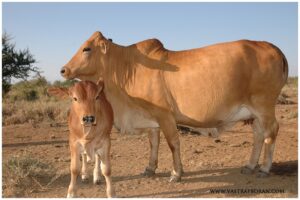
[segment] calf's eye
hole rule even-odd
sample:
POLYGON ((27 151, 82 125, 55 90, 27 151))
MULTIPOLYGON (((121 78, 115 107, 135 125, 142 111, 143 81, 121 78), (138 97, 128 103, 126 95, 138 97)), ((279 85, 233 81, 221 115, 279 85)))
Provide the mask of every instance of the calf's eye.
POLYGON ((72 99, 75 101, 77 101, 77 98, 75 97, 72 99))
POLYGON ((100 95, 96 96, 96 100, 97 100, 101 97, 98 96, 100 95))

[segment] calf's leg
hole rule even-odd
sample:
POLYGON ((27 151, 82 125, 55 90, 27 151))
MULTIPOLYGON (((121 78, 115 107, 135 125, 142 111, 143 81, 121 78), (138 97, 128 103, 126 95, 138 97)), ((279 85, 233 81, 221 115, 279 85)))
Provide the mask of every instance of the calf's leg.
POLYGON ((84 152, 82 155, 82 165, 81 176, 82 182, 88 182, 88 178, 90 177, 88 177, 87 164, 87 156, 84 152))
POLYGON ((100 158, 99 154, 96 154, 95 157, 95 165, 93 173, 93 183, 96 184, 100 184, 101 180, 101 176, 100 172, 101 174, 100 165, 100 158))
POLYGON ((73 147, 71 150, 71 163, 70 167, 71 175, 71 180, 69 185, 68 190, 67 198, 71 198, 76 197, 76 192, 77 188, 76 186, 77 178, 80 173, 80 156, 79 151, 77 147, 73 147))
POLYGON ((101 151, 101 156, 100 154, 101 162, 101 169, 102 173, 105 178, 106 184, 106 188, 107 196, 108 198, 115 197, 115 193, 114 189, 112 185, 111 175, 111 171, 110 154, 110 141, 107 141, 103 148, 103 151, 101 151))

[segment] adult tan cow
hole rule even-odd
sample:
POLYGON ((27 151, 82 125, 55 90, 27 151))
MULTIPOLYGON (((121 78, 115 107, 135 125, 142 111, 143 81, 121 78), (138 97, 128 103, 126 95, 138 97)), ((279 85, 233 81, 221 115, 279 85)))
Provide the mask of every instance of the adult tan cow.
POLYGON ((279 127, 275 117, 275 106, 277 98, 288 77, 288 65, 285 57, 279 49, 270 43, 244 40, 219 44, 196 49, 181 51, 172 51, 165 49, 160 41, 156 39, 149 39, 126 47, 115 44, 108 40, 99 32, 95 32, 79 49, 72 59, 62 68, 61 73, 66 79, 78 78, 82 80, 88 80, 97 81, 99 77, 103 77, 106 87, 105 93, 113 108, 115 125, 120 128, 122 132, 131 131, 138 128, 152 128, 149 137, 151 150, 149 166, 145 170, 152 175, 157 167, 157 157, 159 141, 159 127, 164 134, 173 155, 173 169, 170 181, 179 181, 182 173, 182 167, 180 155, 180 145, 176 125, 186 126, 194 129, 209 128, 218 132, 238 121, 253 119, 254 145, 249 163, 242 169, 241 173, 252 173, 258 162, 263 144, 265 143, 264 161, 258 174, 259 178, 268 175, 272 162, 272 157, 274 149, 274 144, 279 127))

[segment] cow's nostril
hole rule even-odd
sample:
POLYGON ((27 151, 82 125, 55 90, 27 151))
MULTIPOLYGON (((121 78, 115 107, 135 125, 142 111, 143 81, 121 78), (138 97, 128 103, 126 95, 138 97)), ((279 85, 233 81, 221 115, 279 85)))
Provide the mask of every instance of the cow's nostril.
POLYGON ((63 69, 59 72, 62 74, 66 73, 65 72, 65 69, 63 69))

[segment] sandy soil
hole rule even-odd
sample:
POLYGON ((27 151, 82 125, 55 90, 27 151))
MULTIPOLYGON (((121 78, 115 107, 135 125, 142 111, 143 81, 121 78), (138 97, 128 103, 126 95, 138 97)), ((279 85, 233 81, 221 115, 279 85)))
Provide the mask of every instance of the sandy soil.
MULTIPOLYGON (((146 133, 137 135, 121 135, 113 131, 112 136, 112 171, 113 183, 118 197, 248 197, 298 197, 298 190, 298 130, 298 111, 297 104, 292 105, 277 105, 276 110, 277 118, 280 124, 280 129, 275 149, 271 176, 267 178, 256 178, 255 174, 251 175, 244 175, 240 174, 241 167, 245 165, 250 157, 253 141, 251 128, 240 123, 230 130, 221 134, 218 141, 212 138, 191 134, 180 134, 182 162, 185 172, 180 183, 168 183, 172 163, 171 154, 164 137, 161 132, 161 143, 159 149, 159 165, 156 176, 152 178, 143 177, 141 174, 148 162, 149 152, 148 138, 146 133), (272 193, 256 192, 260 189, 279 189, 282 193, 272 193), (211 193, 213 189, 231 189, 219 194, 211 193), (238 193, 237 189, 257 189, 253 192, 238 193)), ((66 124, 44 123, 36 125, 26 124, 3 127, 3 163, 13 156, 20 155, 29 155, 53 166, 57 171, 57 177, 45 177, 45 184, 29 193, 24 197, 66 197, 70 176, 69 171, 70 159, 68 143, 68 133, 66 124)), ((82 183, 79 179, 79 197, 106 197, 104 179, 101 185, 93 185, 91 177, 89 183, 82 183)), ((286 93, 297 103, 297 94, 294 90, 286 93)), ((89 164, 90 175, 92 175, 93 164, 89 164)), ((8 197, 4 190, 3 196, 8 197)), ((4 176, 9 172, 3 171, 4 176)))

